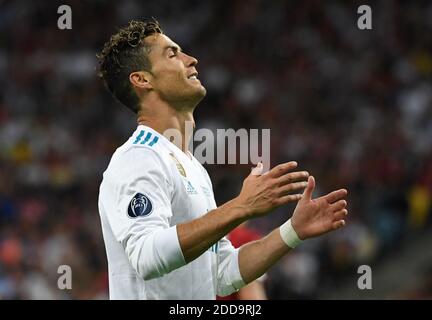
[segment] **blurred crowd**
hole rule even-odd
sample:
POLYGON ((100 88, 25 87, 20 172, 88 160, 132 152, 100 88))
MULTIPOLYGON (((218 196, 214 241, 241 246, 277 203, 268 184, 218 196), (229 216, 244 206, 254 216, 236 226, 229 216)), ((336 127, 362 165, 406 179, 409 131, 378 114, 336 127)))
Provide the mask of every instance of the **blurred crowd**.
MULTIPOLYGON (((107 299, 107 265, 97 206, 98 189, 104 171, 114 150, 127 139, 136 126, 135 115, 112 98, 96 75, 96 54, 112 33, 132 19, 157 17, 166 34, 199 60, 197 68, 208 93, 195 112, 197 128, 271 128, 271 165, 294 159, 317 179, 316 196, 344 186, 349 190, 349 217, 347 227, 327 236, 306 242, 274 267, 268 274, 266 285, 269 299, 319 298, 321 293, 338 285, 361 264, 376 265, 417 234, 431 230, 432 178, 432 1, 373 1, 373 30, 358 30, 357 2, 341 1, 132 1, 0 1, 0 299, 107 299), (58 290, 57 285, 59 265, 69 265, 73 272, 73 290, 58 290), (62 3, 72 7, 72 30, 59 30, 57 8, 62 3)), ((212 179, 218 205, 237 195, 251 165, 205 165, 212 179)), ((286 207, 250 223, 264 235, 289 218, 293 207, 286 207)), ((431 284, 415 297, 432 297, 431 284)))

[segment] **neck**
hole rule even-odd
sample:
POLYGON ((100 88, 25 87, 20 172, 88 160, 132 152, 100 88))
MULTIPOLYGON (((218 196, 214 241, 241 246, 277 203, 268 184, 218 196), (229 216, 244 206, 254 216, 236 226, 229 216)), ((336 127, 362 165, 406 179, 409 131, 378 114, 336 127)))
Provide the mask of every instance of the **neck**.
POLYGON ((176 110, 166 103, 160 102, 159 103, 150 105, 151 104, 142 105, 138 114, 137 123, 150 127, 159 133, 165 136, 180 149, 187 154, 189 144, 193 134, 193 130, 195 127, 195 123, 193 115, 193 109, 189 109, 185 108, 181 110, 176 110), (173 140, 172 137, 176 137, 173 140))

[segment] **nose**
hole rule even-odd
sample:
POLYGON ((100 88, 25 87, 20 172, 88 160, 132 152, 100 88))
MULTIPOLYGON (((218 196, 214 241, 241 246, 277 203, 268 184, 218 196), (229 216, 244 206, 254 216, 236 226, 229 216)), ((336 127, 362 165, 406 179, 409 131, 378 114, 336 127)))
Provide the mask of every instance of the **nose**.
POLYGON ((188 59, 187 62, 188 67, 195 66, 198 64, 198 60, 194 57, 187 55, 186 55, 188 59))

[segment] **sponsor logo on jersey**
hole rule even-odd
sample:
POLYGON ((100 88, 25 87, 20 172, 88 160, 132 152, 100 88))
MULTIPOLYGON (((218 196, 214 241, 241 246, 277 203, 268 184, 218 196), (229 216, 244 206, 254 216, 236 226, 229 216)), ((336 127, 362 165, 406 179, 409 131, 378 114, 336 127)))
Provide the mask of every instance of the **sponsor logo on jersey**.
POLYGON ((198 193, 189 180, 188 182, 187 180, 186 189, 187 193, 193 195, 191 194, 196 194, 198 193))
POLYGON ((169 154, 175 163, 178 170, 180 174, 184 177, 186 177, 186 173, 184 168, 179 161, 175 156, 174 153, 170 152, 172 153, 169 153, 169 154))
POLYGON ((146 195, 139 193, 137 193, 132 199, 129 204, 128 209, 128 216, 132 218, 134 218, 142 216, 147 216, 152 212, 153 208, 152 202, 151 201, 146 195))

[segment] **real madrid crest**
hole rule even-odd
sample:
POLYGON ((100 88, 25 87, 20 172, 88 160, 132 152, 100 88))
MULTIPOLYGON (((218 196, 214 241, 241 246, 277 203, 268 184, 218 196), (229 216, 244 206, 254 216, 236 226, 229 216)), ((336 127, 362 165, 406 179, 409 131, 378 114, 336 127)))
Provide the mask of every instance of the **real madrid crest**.
POLYGON ((174 153, 170 152, 172 153, 169 153, 169 154, 172 158, 173 159, 180 174, 184 177, 186 177, 186 174, 185 170, 181 164, 175 156, 174 153))

